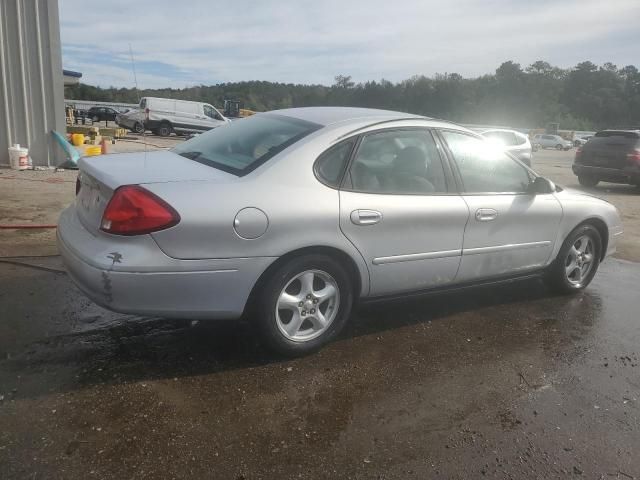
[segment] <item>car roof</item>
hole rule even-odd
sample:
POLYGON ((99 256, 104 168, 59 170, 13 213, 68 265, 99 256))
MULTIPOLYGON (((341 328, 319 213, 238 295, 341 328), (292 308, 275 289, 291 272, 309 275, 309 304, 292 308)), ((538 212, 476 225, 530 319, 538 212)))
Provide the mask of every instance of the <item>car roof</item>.
POLYGON ((626 135, 633 135, 639 137, 640 137, 640 130, 627 129, 605 129, 607 130, 603 130, 596 132, 595 136, 617 135, 615 134, 626 135))
POLYGON ((359 122, 369 120, 373 122, 378 121, 387 121, 409 119, 430 119, 430 118, 418 115, 400 112, 367 108, 345 107, 301 107, 287 109, 275 110, 270 112, 307 121, 321 125, 326 126, 338 123, 359 122))

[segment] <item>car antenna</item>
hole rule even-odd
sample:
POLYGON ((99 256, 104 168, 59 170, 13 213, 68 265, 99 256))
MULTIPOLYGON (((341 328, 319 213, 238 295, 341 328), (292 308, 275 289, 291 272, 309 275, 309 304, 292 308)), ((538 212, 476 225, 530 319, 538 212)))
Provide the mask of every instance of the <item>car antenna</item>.
MULTIPOLYGON (((141 99, 138 87, 137 77, 134 57, 131 43, 129 43, 130 56, 131 60, 133 74, 134 78, 134 82, 135 90, 138 102, 138 106, 140 105, 141 99)), ((143 133, 142 131, 143 138, 145 158, 145 168, 146 166, 147 150, 146 131, 143 123, 143 133)))

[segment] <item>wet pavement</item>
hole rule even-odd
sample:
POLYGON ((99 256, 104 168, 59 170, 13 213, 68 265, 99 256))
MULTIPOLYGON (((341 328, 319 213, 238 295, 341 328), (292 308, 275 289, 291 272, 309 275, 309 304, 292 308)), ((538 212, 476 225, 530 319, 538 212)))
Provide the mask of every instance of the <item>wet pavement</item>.
POLYGON ((640 264, 608 259, 587 291, 572 297, 551 295, 538 280, 441 296, 360 307, 339 339, 315 355, 295 360, 281 360, 262 350, 249 323, 172 321, 125 316, 105 311, 84 298, 60 270, 59 258, 16 259, 33 267, 1 262, 0 274, 0 479, 174 478, 251 479, 322 478, 544 478, 573 477, 613 479, 640 478, 640 333, 638 307, 640 264))

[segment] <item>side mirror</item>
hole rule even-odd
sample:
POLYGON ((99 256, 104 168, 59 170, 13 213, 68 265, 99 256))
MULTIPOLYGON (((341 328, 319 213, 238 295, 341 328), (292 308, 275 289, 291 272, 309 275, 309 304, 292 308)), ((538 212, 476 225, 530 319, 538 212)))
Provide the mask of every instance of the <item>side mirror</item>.
POLYGON ((557 190, 554 183, 548 179, 540 176, 535 178, 535 179, 530 185, 530 193, 535 195, 540 194, 548 194, 557 190))

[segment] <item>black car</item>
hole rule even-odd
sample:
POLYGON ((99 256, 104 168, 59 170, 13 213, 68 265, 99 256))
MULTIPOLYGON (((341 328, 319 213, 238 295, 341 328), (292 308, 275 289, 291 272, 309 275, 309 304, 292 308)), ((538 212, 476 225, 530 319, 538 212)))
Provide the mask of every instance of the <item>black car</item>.
POLYGON ((586 144, 576 150, 575 158, 572 168, 573 172, 578 176, 579 183, 584 186, 593 187, 601 181, 636 185, 640 186, 640 130, 605 130, 596 133, 586 144))
POLYGON ((87 112, 86 116, 91 119, 95 122, 100 121, 115 121, 116 116, 119 112, 112 108, 108 107, 97 107, 91 107, 87 112))

